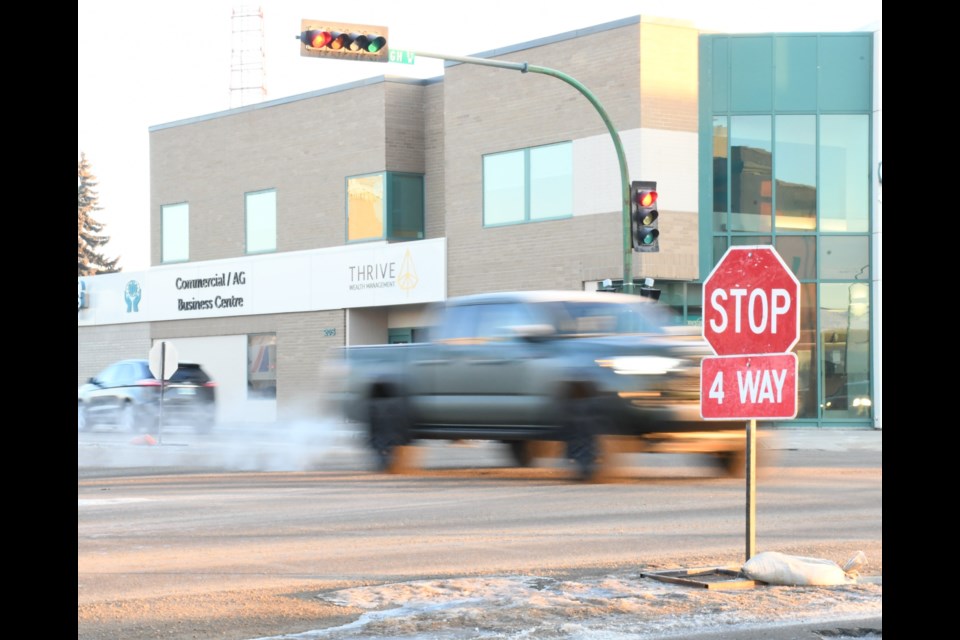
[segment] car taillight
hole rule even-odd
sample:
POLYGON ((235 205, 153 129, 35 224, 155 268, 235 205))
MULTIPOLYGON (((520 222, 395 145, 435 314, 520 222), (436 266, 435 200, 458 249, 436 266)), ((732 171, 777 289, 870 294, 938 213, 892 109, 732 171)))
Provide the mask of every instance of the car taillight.
POLYGON ((203 384, 204 387, 213 388, 217 386, 217 385, 214 381, 209 381, 204 383, 203 384))
POLYGON ((152 379, 143 379, 136 382, 136 386, 146 386, 150 387, 157 386, 161 386, 160 380, 152 379))

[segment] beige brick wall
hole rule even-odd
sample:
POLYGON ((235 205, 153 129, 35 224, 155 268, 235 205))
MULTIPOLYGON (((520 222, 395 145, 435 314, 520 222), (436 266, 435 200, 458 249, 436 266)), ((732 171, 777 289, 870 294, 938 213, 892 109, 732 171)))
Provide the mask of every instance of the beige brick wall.
POLYGON ((108 365, 118 360, 130 358, 147 358, 152 344, 150 336, 150 325, 146 323, 78 327, 78 386, 85 383, 89 378, 95 375, 108 365))
POLYGON ((698 55, 699 31, 683 23, 658 19, 641 21, 641 44, 640 101, 641 125, 645 128, 696 132, 698 128, 698 55))
POLYGON ((190 207, 190 262, 235 257, 245 255, 244 193, 265 189, 277 189, 277 251, 292 251, 343 245, 345 238, 345 177, 389 170, 422 173, 425 159, 423 87, 418 83, 379 82, 337 91, 155 130, 151 134, 151 264, 161 264, 160 205, 187 202, 190 207))
POLYGON ((425 145, 425 238, 439 238, 445 235, 445 167, 444 140, 445 132, 444 109, 444 85, 438 81, 425 87, 424 111, 425 145))
MULTIPOLYGON (((591 102, 566 82, 544 75, 465 64, 446 69, 445 84, 446 234, 448 239, 448 278, 450 295, 513 288, 544 288, 581 289, 583 281, 623 277, 623 236, 622 209, 568 219, 490 228, 482 228, 482 160, 483 154, 610 133, 591 102)), ((539 65, 559 70, 583 84, 600 103, 619 132, 640 128, 642 96, 665 95, 671 101, 662 114, 642 121, 644 127, 662 126, 667 129, 696 131, 696 29, 642 22, 565 41, 504 55, 502 59, 539 65), (693 67, 669 59, 669 46, 675 52, 690 44, 693 67), (666 72, 647 72, 647 65, 665 65, 670 64, 666 72), (666 79, 675 73, 692 74, 671 84, 666 79), (653 77, 653 89, 648 89, 640 80, 653 77), (658 41, 649 47, 642 40, 647 37, 658 41)), ((695 278, 697 249, 696 214, 670 217, 670 253, 663 249, 655 261, 632 257, 635 276, 695 278)), ((696 190, 696 146, 690 146, 688 178, 679 180, 676 188, 696 190)), ((627 150, 627 156, 656 157, 656 150, 627 150)), ((655 180, 658 168, 653 160, 645 161, 644 172, 655 180)), ((631 167, 631 177, 639 180, 639 167, 631 167)))

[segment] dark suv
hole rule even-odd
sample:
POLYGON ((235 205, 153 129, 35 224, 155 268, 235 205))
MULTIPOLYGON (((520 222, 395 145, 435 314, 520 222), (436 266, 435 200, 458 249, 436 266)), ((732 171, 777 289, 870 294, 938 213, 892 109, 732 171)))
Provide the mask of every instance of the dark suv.
MULTIPOLYGON (((98 426, 108 426, 136 432, 145 431, 154 433, 158 432, 161 407, 161 383, 151 373, 148 359, 130 359, 113 363, 78 388, 78 429, 83 430, 98 426)), ((163 402, 162 407, 163 425, 187 425, 202 433, 210 432, 215 420, 215 384, 199 364, 179 363, 177 370, 163 386, 163 402)))

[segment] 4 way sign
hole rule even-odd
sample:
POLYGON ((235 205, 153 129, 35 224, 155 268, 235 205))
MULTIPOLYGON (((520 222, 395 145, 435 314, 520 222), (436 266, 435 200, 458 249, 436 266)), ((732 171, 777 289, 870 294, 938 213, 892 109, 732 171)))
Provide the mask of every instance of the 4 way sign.
POLYGON ((703 335, 717 356, 704 358, 701 367, 701 417, 711 420, 793 419, 797 413, 797 355, 790 351, 799 339, 799 282, 772 245, 730 247, 704 282, 703 291, 703 335))

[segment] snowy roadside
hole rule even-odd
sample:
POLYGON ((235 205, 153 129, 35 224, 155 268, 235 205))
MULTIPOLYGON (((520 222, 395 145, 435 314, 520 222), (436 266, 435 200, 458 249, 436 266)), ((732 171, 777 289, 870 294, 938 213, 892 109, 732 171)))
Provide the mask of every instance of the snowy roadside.
POLYGON ((318 598, 335 605, 356 608, 364 612, 353 622, 340 626, 259 640, 342 640, 379 639, 456 640, 481 639, 572 640, 648 640, 683 636, 692 632, 754 630, 797 622, 824 622, 882 617, 882 579, 866 577, 855 584, 826 587, 763 586, 734 590, 698 588, 655 581, 635 571, 574 579, 527 576, 497 576, 423 580, 345 589, 319 594, 318 598))

